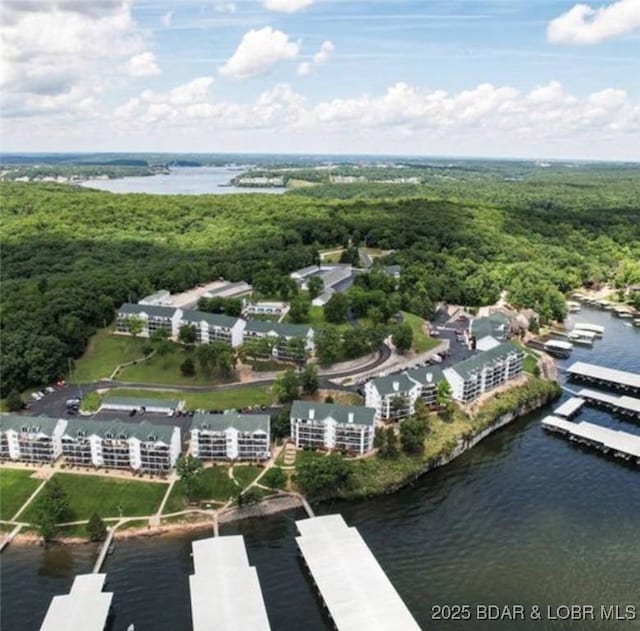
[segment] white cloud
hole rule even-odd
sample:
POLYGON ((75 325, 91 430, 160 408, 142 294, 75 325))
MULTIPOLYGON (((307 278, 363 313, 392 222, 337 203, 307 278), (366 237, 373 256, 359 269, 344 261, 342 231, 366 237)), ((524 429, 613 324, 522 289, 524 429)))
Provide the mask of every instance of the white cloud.
POLYGON ((595 9, 585 4, 577 4, 572 8, 549 23, 547 30, 547 37, 550 42, 558 44, 594 44, 608 38, 617 36, 640 29, 640 0, 618 0, 617 2, 595 9))
POLYGON ((287 34, 268 26, 258 30, 251 29, 243 37, 235 52, 218 71, 221 75, 239 79, 247 78, 263 74, 268 71, 278 62, 296 58, 299 52, 300 44, 290 40, 287 34))
POLYGON ((315 54, 310 62, 302 62, 298 64, 297 72, 299 76, 307 76, 312 73, 314 67, 326 63, 332 56, 335 50, 334 44, 330 40, 325 40, 316 54, 315 54))
POLYGON ((126 74, 132 77, 140 77, 157 75, 161 73, 160 69, 156 62, 155 55, 151 52, 147 51, 131 57, 125 67, 126 74))
POLYGON ((267 9, 272 11, 288 13, 293 13, 303 9, 313 4, 316 0, 263 0, 263 6, 267 9))
POLYGON ((235 2, 220 1, 215 1, 213 7, 215 12, 222 13, 234 14, 238 11, 235 2))
POLYGON ((170 27, 172 20, 173 15, 173 11, 169 11, 161 17, 161 22, 163 26, 167 28, 170 27))

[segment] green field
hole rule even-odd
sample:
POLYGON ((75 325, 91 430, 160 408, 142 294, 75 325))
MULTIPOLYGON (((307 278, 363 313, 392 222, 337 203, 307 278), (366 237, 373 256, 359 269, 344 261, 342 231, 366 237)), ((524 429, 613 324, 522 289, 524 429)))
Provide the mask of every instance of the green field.
POLYGON ((260 474, 263 469, 260 467, 253 465, 240 465, 233 468, 233 476, 237 483, 243 488, 247 487, 260 474))
MULTIPOLYGON (((193 500, 199 502, 205 502, 209 500, 225 502, 229 499, 236 496, 240 489, 228 475, 229 466, 216 466, 204 469, 201 475, 199 488, 194 495, 193 500)), ((187 506, 187 499, 182 484, 178 481, 174 486, 168 499, 163 512, 167 514, 184 510, 187 506)))
POLYGON ((412 350, 419 354, 435 348, 439 344, 438 340, 431 337, 424 330, 425 320, 414 314, 406 312, 402 312, 404 322, 410 325, 413 331, 413 339, 412 350))
MULTIPOLYGON (((54 477, 58 480, 67 494, 73 516, 67 521, 87 520, 96 511, 101 517, 119 517, 121 507, 123 516, 143 516, 152 515, 158 508, 167 489, 167 484, 163 483, 146 482, 111 478, 107 476, 76 475, 67 473, 56 473, 54 477)), ((33 518, 33 505, 30 505, 22 516, 28 521, 33 518)))
POLYGON ((11 519, 29 497, 36 489, 41 484, 42 480, 36 479, 31 477, 34 472, 30 470, 22 470, 6 469, 4 468, 0 470, 0 519, 5 520, 11 519))
POLYGON ((272 405, 273 397, 269 386, 248 386, 229 390, 210 392, 186 392, 166 390, 154 390, 119 388, 109 389, 109 395, 134 398, 153 398, 165 400, 185 400, 185 409, 238 409, 254 405, 272 405))
POLYGON ((87 383, 97 381, 103 378, 108 378, 118 364, 142 358, 143 354, 142 349, 146 341, 140 338, 112 334, 112 328, 99 330, 90 340, 87 349, 82 357, 75 362, 75 366, 68 380, 74 383, 87 383))

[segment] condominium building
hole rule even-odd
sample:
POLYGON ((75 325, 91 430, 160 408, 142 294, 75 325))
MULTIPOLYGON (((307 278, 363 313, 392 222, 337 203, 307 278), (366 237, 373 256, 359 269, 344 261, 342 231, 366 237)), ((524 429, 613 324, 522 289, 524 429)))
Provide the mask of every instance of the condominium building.
POLYGON ((108 422, 85 420, 69 420, 62 438, 62 453, 66 462, 73 465, 103 467, 107 468, 138 471, 147 473, 162 474, 169 472, 173 468, 181 450, 180 428, 174 427, 153 425, 145 421, 138 423, 125 423, 117 420, 108 422))
POLYGON ((256 320, 251 320, 246 323, 244 334, 244 343, 259 339, 267 339, 271 340, 273 344, 272 353, 273 357, 283 360, 294 360, 299 359, 292 350, 290 345, 291 341, 297 338, 304 340, 304 348, 308 356, 314 352, 314 330, 307 325, 302 325, 278 323, 256 320))
POLYGON ((0 459, 12 460, 33 463, 52 463, 59 457, 62 452, 61 438, 67 423, 65 419, 54 419, 42 416, 37 417, 12 414, 0 415, 0 459))
POLYGON ((155 331, 162 329, 166 330, 169 337, 176 339, 179 332, 182 311, 174 307, 151 304, 140 304, 124 303, 118 310, 116 321, 116 332, 123 334, 130 334, 130 318, 138 318, 142 324, 142 330, 137 334, 141 337, 151 337, 155 331))
POLYGON ((203 460, 267 460, 270 456, 270 416, 265 414, 241 414, 234 412, 226 412, 222 414, 195 414, 191 426, 191 451, 193 455, 203 460))
POLYGON ((281 316, 288 308, 288 304, 285 302, 254 302, 245 301, 242 310, 242 315, 246 317, 249 316, 281 316))
POLYGON ((375 418, 376 410, 372 408, 359 406, 346 406, 335 404, 325 404, 301 401, 294 401, 290 414, 291 428, 291 434, 297 447, 301 448, 324 449, 335 449, 348 452, 362 454, 372 449, 375 431, 375 418))
POLYGON ((421 384, 408 376, 406 372, 403 372, 373 379, 365 384, 365 405, 375 409, 377 420, 400 420, 411 416, 415 411, 415 404, 422 391, 421 384))
POLYGON ((428 407, 435 407, 437 400, 437 389, 438 383, 445 379, 442 369, 437 366, 413 367, 405 371, 408 377, 414 381, 420 384, 421 389, 419 397, 422 402, 428 407))
POLYGON ((445 377, 451 386, 453 398, 466 403, 475 399, 483 393, 491 390, 506 382, 519 376, 523 372, 524 352, 514 344, 510 342, 503 342, 497 346, 457 364, 443 371, 445 377))
POLYGON ((242 319, 229 316, 222 314, 216 314, 199 311, 182 310, 181 325, 190 325, 195 327, 197 334, 197 342, 203 344, 210 343, 216 341, 222 341, 235 348, 242 345, 246 321, 242 319))

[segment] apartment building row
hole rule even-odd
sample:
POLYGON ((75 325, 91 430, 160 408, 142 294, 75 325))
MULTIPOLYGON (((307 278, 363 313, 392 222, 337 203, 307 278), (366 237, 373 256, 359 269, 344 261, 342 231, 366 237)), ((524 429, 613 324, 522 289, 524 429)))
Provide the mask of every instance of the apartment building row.
POLYGON ((36 464, 51 464, 62 456, 67 464, 137 471, 146 473, 163 474, 172 469, 181 451, 180 428, 154 425, 144 421, 140 423, 125 423, 118 421, 101 422, 88 420, 72 420, 16 415, 1 415, 0 420, 0 459, 19 461, 36 464))
POLYGON ((280 359, 288 359, 287 343, 294 338, 304 338, 307 353, 312 354, 314 350, 314 331, 310 326, 269 322, 258 320, 247 320, 230 316, 165 306, 124 303, 118 310, 116 325, 116 332, 120 334, 129 334, 129 318, 139 318, 142 324, 141 337, 151 337, 156 330, 165 329, 171 339, 177 340, 182 326, 188 325, 195 329, 197 343, 204 344, 216 341, 222 341, 234 348, 241 346, 247 339, 270 339, 275 341, 272 352, 273 356, 280 359))

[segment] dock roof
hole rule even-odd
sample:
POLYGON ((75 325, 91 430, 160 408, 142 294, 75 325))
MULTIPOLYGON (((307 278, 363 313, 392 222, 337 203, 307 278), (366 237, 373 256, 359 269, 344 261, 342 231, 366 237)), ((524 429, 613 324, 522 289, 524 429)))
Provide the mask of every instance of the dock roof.
POLYGON ((348 406, 336 404, 317 403, 297 400, 293 402, 291 410, 291 418, 311 420, 311 411, 313 411, 314 421, 321 421, 331 418, 340 424, 346 424, 350 423, 373 426, 375 422, 375 409, 362 406, 348 406))
POLYGON ((270 627, 256 569, 249 564, 242 535, 203 539, 192 543, 194 572, 189 578, 193 627, 194 631, 269 631, 270 627))
POLYGON ((611 405, 622 409, 640 414, 640 398, 625 396, 619 396, 601 392, 590 389, 582 389, 578 392, 578 396, 588 400, 596 401, 611 405))
POLYGON ((570 374, 600 380, 634 388, 640 389, 640 374, 631 372, 608 368, 597 365, 579 361, 571 365, 566 371, 570 374))
POLYGON ((198 413, 194 415, 191 426, 191 430, 222 432, 227 430, 233 428, 241 432, 256 432, 260 431, 269 433, 270 429, 270 416, 267 414, 242 414, 232 411, 220 414, 198 413))
POLYGON ((572 397, 563 403, 554 411, 554 415, 565 417, 569 417, 576 413, 585 403, 584 399, 579 397, 572 397))
POLYGON ((340 515, 325 515, 295 522, 301 535, 296 540, 304 559, 328 609, 338 631, 371 631, 375 630, 418 631, 419 627, 369 548, 356 529, 348 526, 340 515))
POLYGON ((40 631, 103 631, 105 627, 113 594, 101 592, 106 576, 105 574, 89 574, 76 576, 69 594, 53 597, 40 631))

